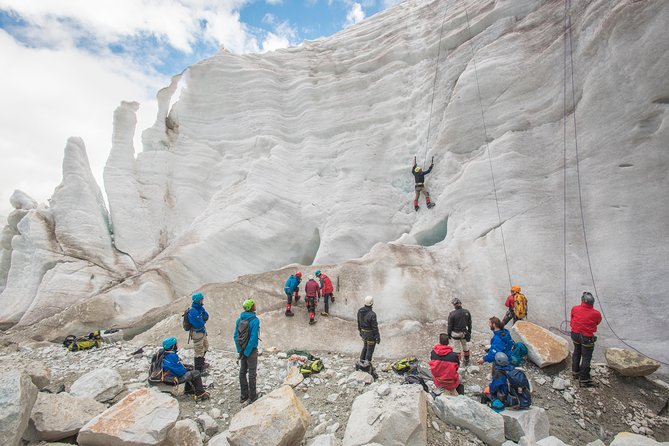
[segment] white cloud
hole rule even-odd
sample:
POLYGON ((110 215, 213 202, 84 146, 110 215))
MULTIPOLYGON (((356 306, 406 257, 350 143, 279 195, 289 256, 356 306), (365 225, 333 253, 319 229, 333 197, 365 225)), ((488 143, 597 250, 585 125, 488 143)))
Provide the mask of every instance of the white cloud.
POLYGON ((266 4, 275 6, 277 5, 281 5, 283 4, 283 0, 266 0, 266 4))
POLYGON ((362 8, 361 4, 357 2, 353 4, 346 17, 346 24, 353 24, 357 23, 361 21, 365 18, 365 14, 362 8))
POLYGON ((262 22, 266 24, 270 24, 270 25, 275 23, 276 19, 274 15, 270 13, 266 13, 263 17, 262 22))
POLYGON ((289 22, 285 21, 278 24, 275 28, 274 32, 268 32, 262 44, 263 51, 271 51, 297 44, 296 40, 297 38, 297 30, 291 26, 289 22))

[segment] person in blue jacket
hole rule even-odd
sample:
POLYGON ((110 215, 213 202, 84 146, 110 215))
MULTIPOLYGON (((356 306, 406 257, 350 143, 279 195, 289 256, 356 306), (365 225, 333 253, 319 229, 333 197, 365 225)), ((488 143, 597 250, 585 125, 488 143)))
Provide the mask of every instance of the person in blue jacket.
POLYGON ((492 332, 493 330, 493 336, 491 340, 491 347, 483 358, 479 359, 478 363, 482 364, 486 362, 493 364, 493 373, 495 368, 495 356, 499 351, 507 355, 507 357, 511 357, 513 346, 513 341, 510 333, 504 326, 500 319, 496 317, 491 317, 489 320, 489 327, 492 332))
POLYGON ((484 399, 492 408, 496 411, 504 410, 508 396, 509 391, 506 373, 514 369, 514 368, 509 362, 508 356, 502 352, 495 353, 494 361, 496 366, 496 369, 492 376, 492 381, 484 390, 484 399))
POLYGON ((299 293, 299 285, 301 281, 302 273, 298 270, 295 275, 290 275, 284 285, 284 291, 286 295, 287 299, 285 314, 286 317, 295 315, 291 310, 293 297, 294 294, 295 302, 296 304, 300 298, 299 293))
POLYGON ((205 326, 210 316, 203 306, 204 294, 200 292, 197 292, 192 295, 192 305, 188 312, 188 320, 191 325, 190 336, 194 343, 194 368, 202 373, 205 368, 205 357, 209 346, 207 332, 205 326))
POLYGON ((187 393, 194 393, 194 400, 199 401, 205 400, 210 397, 209 393, 204 390, 201 375, 198 370, 188 370, 182 363, 177 353, 178 349, 177 340, 173 336, 162 340, 162 346, 165 353, 163 358, 162 369, 163 373, 162 380, 167 383, 186 383, 187 393))
POLYGON ((237 319, 234 334, 234 340, 240 361, 240 368, 239 375, 241 395, 240 401, 243 405, 246 401, 255 402, 262 394, 257 393, 256 384, 259 333, 260 327, 260 322, 256 315, 256 307, 253 299, 247 299, 243 304, 243 311, 237 319))

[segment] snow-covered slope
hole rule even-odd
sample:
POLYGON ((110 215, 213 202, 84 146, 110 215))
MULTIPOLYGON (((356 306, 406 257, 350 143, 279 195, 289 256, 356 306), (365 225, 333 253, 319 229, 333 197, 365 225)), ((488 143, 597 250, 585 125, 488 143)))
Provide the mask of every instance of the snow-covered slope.
MULTIPOLYGON (((522 286, 530 300, 530 319, 557 327, 564 318, 565 246, 567 307, 577 303, 580 292, 593 287, 585 250, 583 222, 599 297, 616 332, 659 358, 669 359, 663 349, 669 259, 669 161, 668 157, 669 45, 666 38, 669 4, 661 0, 638 2, 599 0, 571 5, 572 43, 566 49, 563 1, 408 1, 326 39, 262 55, 234 55, 224 51, 188 69, 158 94, 160 108, 155 125, 143 133, 144 150, 136 155, 132 144, 137 104, 124 102, 115 112, 112 150, 104 173, 110 208, 108 218, 87 175, 68 175, 75 164, 65 161, 63 181, 50 208, 16 212, 27 215, 11 227, 11 247, 3 241, 1 272, 8 271, 0 312, 0 323, 35 323, 53 303, 57 311, 73 302, 101 302, 113 309, 112 323, 133 321, 152 308, 209 283, 280 268, 288 264, 334 264, 365 255, 376 243, 399 242, 396 273, 384 285, 359 286, 360 293, 377 291, 384 323, 409 317, 424 321, 446 317, 449 297, 459 295, 481 321, 501 312, 510 280, 522 286), (426 182, 438 206, 413 212, 413 178, 409 171, 415 155, 422 164, 434 155, 436 165, 426 182), (402 244, 424 244, 425 267, 402 263, 402 244), (581 219, 574 137, 577 132, 583 215, 581 219), (61 282, 71 288, 66 299, 56 295, 61 282), (67 208, 84 210, 85 218, 66 213, 67 208), (60 242, 59 248, 47 245, 50 235, 60 242), (113 249, 104 236, 111 226, 113 249), (630 324, 630 314, 644 322, 630 324)), ((365 260, 384 265, 387 249, 373 251, 365 260)), ((415 248, 406 248, 405 258, 413 258, 415 248)), ((277 303, 281 297, 281 281, 277 281, 277 303)))

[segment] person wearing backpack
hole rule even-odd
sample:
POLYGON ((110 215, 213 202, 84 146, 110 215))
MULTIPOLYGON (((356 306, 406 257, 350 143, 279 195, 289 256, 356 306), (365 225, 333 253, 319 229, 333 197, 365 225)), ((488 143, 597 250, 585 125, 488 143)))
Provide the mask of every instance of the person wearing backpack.
POLYGON ((196 370, 188 370, 182 363, 177 353, 178 349, 177 341, 175 337, 170 337, 163 340, 162 345, 164 352, 162 364, 162 382, 169 384, 172 383, 177 384, 186 383, 187 391, 194 392, 194 399, 199 402, 210 398, 210 394, 204 390, 200 371, 196 370))
POLYGON ((484 390, 484 398, 489 402, 492 408, 496 400, 501 402, 505 408, 516 409, 529 409, 532 404, 530 386, 526 375, 522 370, 514 368, 509 362, 509 358, 505 353, 499 352, 495 356, 495 361, 496 369, 492 376, 492 380, 488 387, 484 390))
POLYGON ((293 296, 294 296, 296 304, 299 299, 299 285, 301 281, 302 273, 298 270, 295 275, 290 275, 286 281, 284 285, 284 291, 286 295, 287 300, 285 314, 286 317, 295 316, 291 309, 292 307, 293 296))
POLYGON ((594 304, 595 300, 592 294, 588 292, 583 292, 580 305, 574 306, 571 310, 571 337, 574 347, 574 351, 572 357, 572 374, 574 378, 578 378, 581 387, 595 387, 599 385, 591 379, 590 370, 591 361, 594 350, 594 345, 597 339, 595 335, 597 327, 602 320, 602 316, 600 312, 594 308, 594 304))
POLYGON ((449 337, 448 333, 441 333, 439 336, 439 343, 435 345, 431 353, 429 365, 433 378, 433 382, 436 387, 443 389, 452 393, 464 394, 464 387, 460 382, 460 377, 458 372, 459 366, 459 356, 449 344, 449 337))
POLYGON ((519 320, 524 320, 527 315, 527 299, 525 295, 521 293, 521 287, 517 285, 511 286, 511 293, 507 298, 504 305, 508 308, 502 322, 505 326, 512 319, 514 324, 519 320))
POLYGON ((469 341, 471 341, 472 325, 472 321, 470 312, 462 307, 462 303, 459 298, 454 298, 451 302, 455 309, 448 315, 448 325, 447 334, 449 338, 455 340, 454 349, 460 360, 463 353, 464 358, 464 365, 469 366, 470 356, 469 341))
POLYGON ((257 365, 260 322, 256 315, 256 307, 253 299, 248 299, 243 302, 243 311, 237 320, 234 335, 234 340, 237 351, 239 355, 240 367, 239 375, 241 396, 240 403, 244 403, 247 401, 254 402, 262 395, 257 393, 256 386, 257 365))
POLYGON ((500 352, 506 355, 507 359, 512 355, 513 343, 510 332, 506 329, 499 318, 493 316, 489 320, 489 329, 494 332, 490 343, 492 345, 484 357, 478 360, 479 365, 485 362, 493 363, 493 372, 495 369, 495 355, 500 352))
POLYGON ((326 274, 324 274, 319 270, 315 271, 315 276, 320 280, 321 291, 324 303, 324 311, 320 314, 325 317, 329 316, 329 309, 330 299, 334 304, 334 299, 333 292, 334 288, 330 279, 326 274))
POLYGON ((191 327, 190 336, 194 343, 194 368, 202 373, 206 367, 205 362, 205 357, 209 346, 207 332, 205 326, 209 318, 208 313, 203 306, 204 294, 200 292, 197 292, 192 295, 192 303, 191 307, 188 311, 187 317, 191 327))
POLYGON ((380 335, 378 326, 376 313, 372 309, 374 299, 371 295, 364 298, 364 306, 358 310, 357 319, 359 333, 363 341, 363 347, 360 356, 360 362, 366 361, 370 365, 376 345, 380 344, 380 335))
POLYGON ((317 299, 320 300, 321 296, 321 288, 319 283, 315 281, 314 275, 309 275, 307 283, 305 285, 305 301, 310 317, 309 324, 312 325, 316 323, 315 317, 315 313, 317 304, 317 299))

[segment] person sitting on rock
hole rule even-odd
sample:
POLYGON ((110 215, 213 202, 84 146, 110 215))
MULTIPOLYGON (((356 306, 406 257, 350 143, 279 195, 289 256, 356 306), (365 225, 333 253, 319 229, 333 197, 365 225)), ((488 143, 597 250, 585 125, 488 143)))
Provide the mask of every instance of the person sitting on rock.
POLYGON ((287 299, 285 314, 285 316, 293 316, 294 314, 291 309, 292 308, 293 294, 296 304, 299 299, 299 285, 301 280, 302 274, 300 271, 297 271, 295 275, 290 275, 286 282, 285 281, 284 289, 287 299))
POLYGON ((188 370, 182 363, 177 353, 178 349, 177 340, 173 336, 162 340, 162 346, 165 352, 162 365, 163 373, 163 382, 168 383, 173 382, 176 384, 186 383, 186 393, 194 393, 194 399, 198 401, 207 400, 210 396, 204 389, 200 372, 197 370, 188 370))
POLYGON ((431 353, 429 365, 433 378, 433 382, 436 387, 442 389, 451 395, 464 394, 464 387, 460 382, 460 377, 458 372, 459 364, 459 355, 453 351, 453 349, 449 344, 449 336, 446 332, 439 335, 439 343, 435 345, 431 353))
POLYGON ((419 206, 418 202, 420 197, 420 194, 422 191, 425 197, 426 204, 428 208, 432 208, 435 204, 430 201, 430 196, 428 191, 424 184, 425 178, 424 180, 425 175, 430 173, 434 165, 434 158, 432 158, 432 161, 429 167, 426 171, 423 171, 421 167, 417 165, 416 157, 414 157, 414 164, 412 168, 412 174, 414 175, 415 183, 415 194, 414 205, 415 211, 419 211, 419 206))
POLYGON ((484 357, 478 360, 478 364, 482 364, 485 362, 492 363, 494 372, 495 366, 495 355, 500 352, 504 353, 507 357, 507 358, 511 356, 513 347, 513 341, 510 333, 504 326, 499 318, 494 316, 489 319, 489 327, 492 332, 493 330, 493 336, 490 343, 491 344, 490 348, 484 357))
POLYGON ((464 365, 469 366, 470 356, 469 341, 471 340, 472 324, 471 313, 467 310, 462 308, 462 303, 459 298, 454 298, 451 302, 455 309, 449 313, 448 320, 448 328, 447 333, 450 339, 455 339, 454 350, 457 354, 459 359, 464 359, 464 365), (461 353, 463 353, 464 358, 461 357, 461 353))
POLYGON ((324 311, 320 313, 323 316, 329 316, 329 309, 330 299, 334 304, 333 286, 331 281, 329 277, 325 274, 320 271, 322 270, 316 270, 315 275, 319 280, 321 288, 321 291, 324 303, 324 311))
POLYGON ((509 358, 505 353, 497 352, 494 359, 496 367, 492 375, 492 382, 484 389, 482 402, 487 402, 493 410, 500 411, 505 408, 516 409, 528 409, 531 405, 531 395, 529 382, 525 373, 520 369, 516 369, 509 363, 509 358))
POLYGON ((504 305, 507 307, 507 311, 502 321, 505 327, 509 321, 513 320, 513 324, 519 320, 524 320, 527 316, 527 298, 521 292, 521 286, 515 285, 510 288, 511 293, 507 298, 504 305), (524 314, 517 314, 520 310, 524 314))
POLYGON ((188 320, 191 325, 190 336, 194 343, 194 368, 202 374, 205 368, 205 356, 208 350, 209 345, 207 332, 205 326, 209 318, 209 314, 204 307, 204 293, 197 292, 192 295, 192 305, 188 312, 188 320))
POLYGON ((248 299, 243 302, 242 306, 244 310, 237 319, 234 334, 234 341, 239 357, 240 367, 239 376, 241 396, 240 401, 242 404, 250 400, 250 404, 254 402, 262 395, 257 392, 256 385, 259 332, 260 328, 260 322, 256 315, 256 306, 253 299, 248 299))
POLYGON ((307 283, 305 285, 305 301, 310 317, 309 324, 312 325, 316 323, 315 314, 317 302, 321 297, 321 288, 319 283, 315 281, 314 275, 309 275, 307 283))
POLYGON ((597 327, 602 320, 602 316, 600 312, 593 307, 595 300, 592 294, 588 292, 583 292, 580 305, 574 306, 571 310, 571 338, 574 345, 574 351, 572 357, 572 373, 573 377, 578 378, 581 387, 596 387, 598 384, 591 379, 590 372, 591 368, 590 366, 595 344, 597 327))
POLYGON ((373 369, 371 362, 376 345, 380 344, 380 335, 378 326, 376 313, 372 309, 374 299, 371 295, 364 298, 364 306, 358 310, 357 319, 359 333, 363 341, 363 347, 360 356, 360 362, 363 368, 368 367, 374 377, 373 369))

